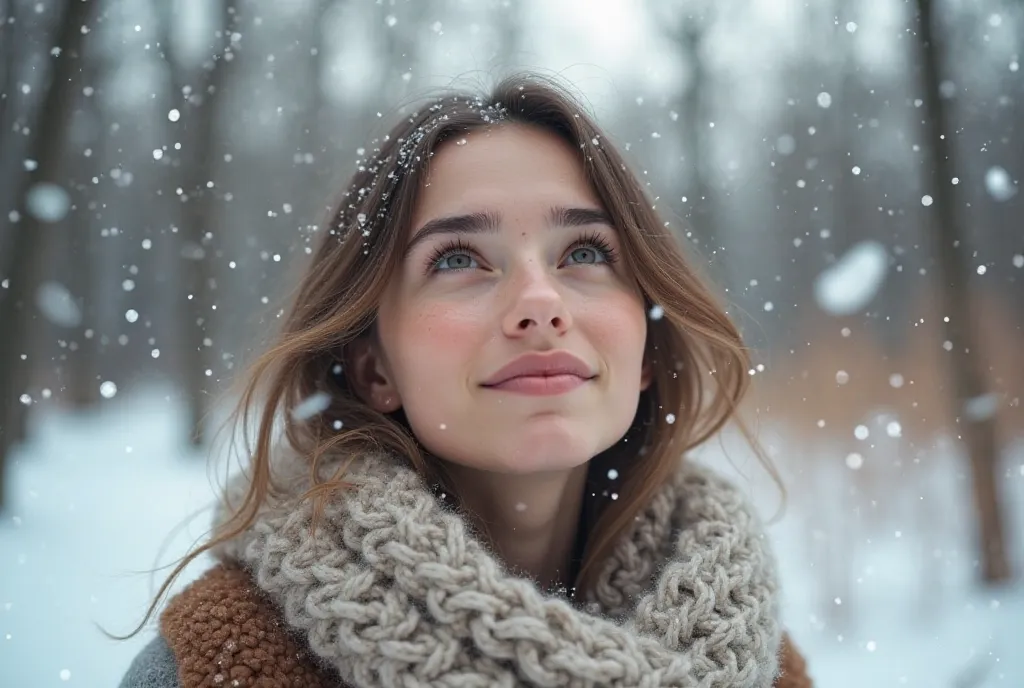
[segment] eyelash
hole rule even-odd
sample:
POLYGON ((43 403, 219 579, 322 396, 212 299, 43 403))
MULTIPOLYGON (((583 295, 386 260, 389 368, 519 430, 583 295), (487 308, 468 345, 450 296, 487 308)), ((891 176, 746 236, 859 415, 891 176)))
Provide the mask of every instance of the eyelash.
MULTIPOLYGON (((569 245, 566 251, 567 255, 580 248, 590 248, 595 249, 603 255, 605 264, 612 265, 618 260, 617 252, 599 232, 593 231, 579 237, 569 245)), ((438 272, 436 265, 445 258, 462 253, 471 255, 475 253, 474 249, 461 239, 453 239, 440 246, 431 253, 426 262, 427 273, 438 272)), ((450 268, 444 271, 457 272, 468 268, 450 268)))

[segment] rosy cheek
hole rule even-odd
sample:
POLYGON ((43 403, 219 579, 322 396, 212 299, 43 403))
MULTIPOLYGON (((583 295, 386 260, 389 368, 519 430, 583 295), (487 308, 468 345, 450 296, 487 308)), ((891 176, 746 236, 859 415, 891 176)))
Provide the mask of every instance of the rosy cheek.
POLYGON ((467 347, 480 338, 487 325, 479 308, 465 303, 421 303, 409 312, 403 339, 412 345, 411 354, 423 365, 429 365, 430 360, 451 358, 452 354, 465 361, 467 347))
POLYGON ((642 348, 646 332, 646 315, 642 301, 628 293, 607 294, 599 302, 589 303, 582 307, 577 318, 578 323, 583 326, 597 339, 612 350, 620 350, 624 348, 642 348))
POLYGON ((601 320, 605 328, 613 329, 628 324, 644 324, 644 308, 642 300, 631 293, 624 290, 609 290, 600 295, 598 299, 587 299, 581 306, 586 309, 587 317, 601 320))

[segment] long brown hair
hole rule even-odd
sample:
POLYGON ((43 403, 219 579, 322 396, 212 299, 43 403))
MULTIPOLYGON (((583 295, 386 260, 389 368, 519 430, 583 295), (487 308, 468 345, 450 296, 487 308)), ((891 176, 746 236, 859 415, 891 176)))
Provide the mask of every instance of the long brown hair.
MULTIPOLYGON (((748 385, 749 358, 738 331, 696 271, 687 264, 679 239, 663 225, 640 183, 610 139, 565 89, 547 78, 519 74, 501 81, 487 97, 453 92, 436 97, 398 123, 366 155, 320 231, 319 243, 294 295, 276 340, 251 366, 231 422, 245 443, 249 481, 246 496, 209 541, 190 550, 166 579, 134 634, 146 623, 174 580, 192 560, 251 527, 262 504, 274 494, 270 455, 281 438, 299 455, 307 457, 315 486, 306 494, 319 514, 332 493, 345 487, 343 471, 324 481, 316 478, 321 456, 384 450, 405 459, 428 480, 439 480, 438 462, 426 454, 401 415, 375 412, 353 393, 343 365, 346 345, 371 332, 377 308, 390 276, 399 270, 413 208, 431 156, 442 143, 473 130, 509 122, 551 130, 577 149, 586 175, 621 236, 622 258, 637 280, 651 313, 646 354, 654 374, 652 384, 642 395, 632 429, 615 449, 614 497, 604 499, 588 537, 577 589, 592 586, 597 568, 687 452, 717 433, 735 414, 748 385), (327 401, 325 410, 309 417, 295 410, 314 395, 327 401)), ((776 479, 774 470, 759 450, 758 454, 776 479)))

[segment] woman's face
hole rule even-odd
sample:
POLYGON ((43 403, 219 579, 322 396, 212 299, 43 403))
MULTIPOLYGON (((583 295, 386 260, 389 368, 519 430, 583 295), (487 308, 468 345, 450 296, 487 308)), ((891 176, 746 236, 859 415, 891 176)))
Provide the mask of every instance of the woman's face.
POLYGON ((377 337, 367 345, 362 367, 369 372, 366 396, 378 410, 389 412, 402 407, 417 438, 434 455, 462 466, 503 473, 527 473, 567 469, 584 463, 622 438, 634 418, 640 394, 649 382, 643 361, 647 324, 643 300, 633 278, 618 259, 621 242, 583 173, 579 152, 546 130, 519 125, 503 125, 473 132, 441 146, 432 160, 415 208, 401 270, 393 278, 379 307, 377 337))

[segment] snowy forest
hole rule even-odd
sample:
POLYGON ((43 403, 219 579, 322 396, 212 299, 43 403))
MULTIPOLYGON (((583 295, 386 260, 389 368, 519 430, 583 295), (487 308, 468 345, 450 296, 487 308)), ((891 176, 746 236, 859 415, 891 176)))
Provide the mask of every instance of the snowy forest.
POLYGON ((1016 0, 249 0, 0 0, 0 686, 114 685, 145 638, 117 644, 98 630, 126 633, 137 623, 164 567, 206 531, 205 515, 180 528, 210 497, 208 461, 233 381, 272 333, 331 201, 378 136, 425 98, 447 87, 486 89, 506 74, 526 69, 568 83, 627 154, 664 220, 682 238, 695 266, 711 278, 754 353, 753 388, 744 410, 785 481, 784 499, 735 432, 699 452, 740 475, 772 522, 786 587, 785 620, 821 686, 1024 686, 1024 304, 1024 6, 1016 0))

